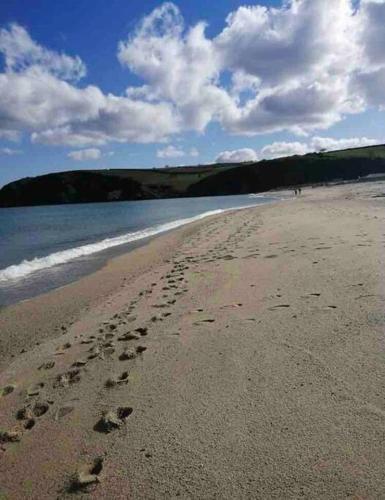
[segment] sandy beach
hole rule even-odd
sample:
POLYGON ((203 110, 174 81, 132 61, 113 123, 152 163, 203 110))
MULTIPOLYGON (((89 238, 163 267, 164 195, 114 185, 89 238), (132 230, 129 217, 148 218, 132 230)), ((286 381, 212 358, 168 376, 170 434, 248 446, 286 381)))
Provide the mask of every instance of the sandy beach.
POLYGON ((385 183, 369 183, 304 190, 302 197, 211 217, 154 239, 146 245, 109 262, 103 269, 70 285, 0 311, 0 499, 86 498, 131 499, 181 498, 202 499, 274 498, 371 499, 384 498, 385 366, 385 266, 385 183))

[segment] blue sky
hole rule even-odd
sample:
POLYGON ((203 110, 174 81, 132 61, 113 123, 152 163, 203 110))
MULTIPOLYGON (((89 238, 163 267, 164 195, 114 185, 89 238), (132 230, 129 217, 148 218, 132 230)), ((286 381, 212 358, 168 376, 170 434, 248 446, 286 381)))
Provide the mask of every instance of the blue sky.
POLYGON ((324 148, 335 148, 384 142, 385 58, 380 49, 385 41, 385 2, 368 0, 353 4, 350 0, 263 0, 247 3, 235 0, 207 1, 200 0, 167 2, 129 0, 67 0, 63 2, 48 0, 1 0, 0 12, 0 185, 22 177, 63 170, 94 168, 153 167, 157 166, 266 158, 324 148), (197 29, 204 20, 205 28, 197 29))

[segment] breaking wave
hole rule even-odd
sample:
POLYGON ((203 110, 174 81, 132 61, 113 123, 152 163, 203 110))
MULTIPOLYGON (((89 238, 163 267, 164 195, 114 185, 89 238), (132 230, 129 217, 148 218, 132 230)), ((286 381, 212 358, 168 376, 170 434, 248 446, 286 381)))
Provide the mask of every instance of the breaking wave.
POLYGON ((75 259, 89 255, 114 247, 143 239, 149 237, 177 228, 181 226, 204 218, 213 215, 219 214, 229 210, 235 210, 249 207, 235 207, 230 209, 219 209, 205 212, 193 217, 181 219, 156 226, 114 237, 104 239, 100 241, 56 252, 44 257, 39 257, 29 260, 24 260, 18 264, 12 265, 0 271, 0 282, 5 282, 18 280, 38 271, 64 264, 75 259))

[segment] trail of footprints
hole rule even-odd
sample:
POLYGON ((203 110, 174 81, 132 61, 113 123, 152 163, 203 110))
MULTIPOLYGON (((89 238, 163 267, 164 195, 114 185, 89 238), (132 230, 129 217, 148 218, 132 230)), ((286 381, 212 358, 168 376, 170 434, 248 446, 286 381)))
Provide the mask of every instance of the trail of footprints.
MULTIPOLYGON (((79 339, 77 344, 85 348, 82 357, 75 359, 67 369, 32 385, 25 392, 25 404, 16 413, 15 418, 17 425, 9 430, 0 431, 0 449, 6 450, 8 444, 20 441, 24 433, 37 428, 38 421, 51 414, 56 421, 72 413, 75 407, 70 404, 55 405, 55 399, 49 396, 43 397, 49 391, 59 391, 60 395, 81 383, 82 377, 92 365, 100 361, 116 366, 123 366, 121 370, 102 381, 101 390, 118 390, 120 386, 129 384, 129 369, 124 363, 130 363, 145 353, 147 346, 141 343, 150 333, 154 323, 163 321, 172 316, 172 309, 178 298, 188 291, 185 273, 194 264, 209 263, 219 260, 230 260, 238 258, 233 252, 240 249, 242 244, 262 226, 253 214, 241 226, 233 231, 229 230, 226 239, 215 239, 223 236, 222 228, 227 224, 226 215, 221 221, 215 220, 187 240, 169 263, 171 267, 170 271, 162 277, 159 283, 154 282, 129 302, 126 309, 101 324, 97 331, 86 337, 79 339), (139 326, 135 311, 140 300, 150 301, 155 294, 160 299, 151 304, 154 314, 149 317, 139 326), (156 287, 159 293, 153 293, 156 287)), ((68 489, 69 493, 99 482, 102 474, 104 458, 97 457, 93 460, 81 464, 76 475, 70 482, 68 489)), ((94 431, 109 434, 123 426, 134 410, 130 405, 123 405, 103 412, 98 421, 93 424, 94 431)), ((38 367, 38 371, 47 374, 54 370, 57 357, 63 356, 74 347, 70 342, 66 342, 58 347, 51 360, 46 361, 38 367)), ((330 248, 317 237, 308 238, 309 242, 316 245, 312 250, 329 250, 330 248)), ((16 390, 16 386, 11 384, 0 389, 0 397, 7 397, 16 390)), ((282 241, 269 243, 284 253, 294 252, 282 241)), ((247 254, 242 258, 258 258, 261 254, 261 249, 257 247, 248 248, 253 254, 247 254)), ((271 310, 287 309, 291 304, 278 304, 269 308, 271 310)), ((265 258, 274 259, 279 255, 275 252, 267 254, 265 258)), ((316 292, 307 295, 314 298, 320 297, 320 293, 316 292)), ((355 235, 360 238, 366 238, 366 233, 355 235)), ((344 244, 343 240, 337 239, 336 244, 344 244)), ((215 320, 206 319, 199 322, 210 322, 215 320)), ((64 335, 67 329, 63 328, 64 335)))
MULTIPOLYGON (((51 359, 37 367, 37 371, 46 374, 55 371, 56 359, 71 352, 73 347, 84 347, 82 356, 74 360, 66 370, 44 378, 23 391, 25 396, 24 404, 15 414, 16 425, 9 430, 0 431, 0 450, 6 451, 8 445, 21 441, 24 433, 38 428, 38 421, 49 415, 57 421, 73 412, 74 406, 70 404, 56 405, 54 399, 63 400, 63 395, 83 382, 81 377, 88 372, 92 365, 100 361, 110 363, 114 368, 121 365, 123 368, 103 381, 100 390, 114 390, 129 383, 129 366, 124 366, 146 353, 147 346, 142 343, 150 333, 152 324, 164 320, 172 315, 171 309, 177 301, 177 297, 184 294, 188 291, 185 272, 189 267, 186 259, 175 260, 170 271, 162 277, 160 283, 152 283, 150 287, 142 291, 130 302, 125 310, 101 324, 97 332, 77 339, 77 343, 65 342, 58 346, 51 359), (141 326, 134 326, 137 321, 134 310, 141 299, 148 301, 152 298, 155 287, 159 288, 158 295, 162 301, 156 300, 151 306, 156 313, 143 322, 141 326), (57 397, 46 396, 47 392, 57 397), (132 324, 132 329, 126 330, 132 324)), ((102 412, 100 419, 93 426, 94 431, 109 434, 123 426, 128 418, 134 410, 128 404, 102 412)), ((75 477, 70 482, 66 491, 70 492, 87 487, 100 481, 104 459, 99 458, 81 465, 75 477)), ((0 397, 7 397, 17 389, 16 385, 10 384, 0 389, 0 397)))

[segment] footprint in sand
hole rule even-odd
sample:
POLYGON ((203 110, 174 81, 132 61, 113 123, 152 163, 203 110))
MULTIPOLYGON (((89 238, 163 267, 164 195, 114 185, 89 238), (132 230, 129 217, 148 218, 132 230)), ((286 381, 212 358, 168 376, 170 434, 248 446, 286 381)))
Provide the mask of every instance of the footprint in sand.
POLYGON ((80 375, 80 369, 72 369, 70 370, 57 376, 56 381, 54 384, 54 387, 69 387, 69 386, 79 382, 81 378, 80 375))
POLYGON ((13 443, 17 442, 21 440, 22 434, 20 430, 18 429, 14 429, 12 430, 4 431, 0 431, 0 443, 13 443))
POLYGON ((50 405, 45 401, 37 401, 32 408, 32 412, 35 417, 40 417, 47 413, 50 407, 50 405))
POLYGON ((281 304, 279 305, 273 306, 269 308, 269 310, 273 310, 283 308, 290 308, 290 305, 288 304, 281 304))
POLYGON ((138 327, 138 328, 134 330, 142 336, 146 336, 148 333, 148 328, 146 327, 138 327))
POLYGON ((41 390, 44 386, 44 383, 40 382, 31 386, 27 389, 27 395, 31 397, 39 395, 41 390))
POLYGON ((4 397, 10 394, 15 391, 15 386, 10 384, 4 387, 0 390, 0 397, 4 397))
POLYGON ((128 417, 132 414, 133 410, 130 406, 125 406, 123 407, 119 407, 115 410, 111 410, 104 412, 102 416, 99 421, 95 424, 94 429, 95 431, 103 433, 109 433, 117 429, 123 425, 128 417))
POLYGON ((138 340, 140 337, 136 334, 129 332, 126 333, 119 337, 118 338, 119 341, 123 341, 138 340))
POLYGON ((127 384, 129 375, 128 371, 124 371, 117 377, 111 377, 106 381, 105 385, 107 388, 111 388, 121 384, 127 384))
POLYGON ((74 367, 82 367, 86 365, 87 363, 87 361, 82 359, 78 359, 80 360, 76 360, 72 365, 74 367))
POLYGON ((95 358, 99 356, 100 354, 100 348, 98 346, 94 346, 89 350, 90 354, 88 355, 88 359, 90 360, 95 358))
POLYGON ((57 410, 55 414, 55 420, 57 421, 74 411, 75 407, 70 405, 64 405, 57 410))
POLYGON ((55 365, 55 363, 54 361, 51 361, 41 364, 38 369, 41 370, 43 369, 46 370, 52 369, 55 365))
POLYGON ((135 350, 129 348, 125 348, 123 352, 120 354, 119 359, 120 361, 124 361, 128 360, 135 359, 136 355, 136 351, 133 351, 135 350))
POLYGON ((75 492, 79 490, 84 489, 88 486, 99 483, 101 480, 101 473, 103 469, 103 458, 95 458, 92 462, 84 464, 80 466, 76 475, 71 481, 70 487, 68 488, 69 492, 75 492))

